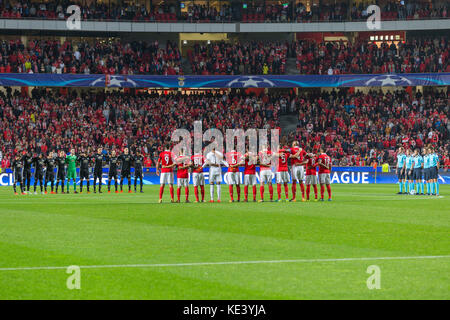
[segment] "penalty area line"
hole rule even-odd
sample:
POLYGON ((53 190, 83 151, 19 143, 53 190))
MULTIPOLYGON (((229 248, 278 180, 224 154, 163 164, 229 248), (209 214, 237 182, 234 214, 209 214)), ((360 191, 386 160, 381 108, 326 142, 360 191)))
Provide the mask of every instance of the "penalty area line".
MULTIPOLYGON (((168 267, 199 266, 224 265, 235 265, 258 264, 270 264, 293 263, 335 262, 364 261, 389 260, 410 260, 433 259, 441 259, 450 258, 450 255, 438 255, 436 256, 417 256, 395 257, 371 257, 349 258, 335 258, 313 259, 302 259, 280 260, 267 260, 245 261, 235 261, 213 262, 174 263, 158 264, 129 264, 107 265, 79 265, 79 269, 97 269, 120 268, 145 268, 168 267)), ((66 269, 70 266, 38 266, 36 267, 18 267, 0 268, 0 271, 14 271, 37 270, 53 270, 66 269)))

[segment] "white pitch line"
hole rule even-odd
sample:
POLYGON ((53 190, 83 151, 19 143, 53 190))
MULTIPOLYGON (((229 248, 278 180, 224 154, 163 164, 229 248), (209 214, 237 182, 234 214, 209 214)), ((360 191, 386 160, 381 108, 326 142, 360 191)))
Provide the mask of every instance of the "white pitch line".
MULTIPOLYGON (((111 265, 92 265, 78 266, 83 269, 95 269, 118 268, 141 268, 164 267, 200 266, 219 265, 232 265, 255 264, 268 264, 291 263, 300 263, 323 262, 335 262, 358 261, 392 260, 403 260, 426 259, 435 259, 450 258, 450 255, 440 255, 438 256, 420 256, 398 257, 372 257, 350 258, 310 259, 277 260, 240 261, 216 262, 205 262, 183 263, 161 264, 133 264, 111 265)), ((41 266, 39 267, 20 267, 0 268, 0 271, 11 271, 34 270, 51 270, 66 269, 70 266, 41 266)))

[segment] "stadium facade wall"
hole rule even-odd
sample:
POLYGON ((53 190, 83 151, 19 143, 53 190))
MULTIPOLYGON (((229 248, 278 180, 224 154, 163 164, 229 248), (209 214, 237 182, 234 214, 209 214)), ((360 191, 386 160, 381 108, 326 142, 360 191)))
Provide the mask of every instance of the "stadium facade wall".
MULTIPOLYGON (((135 33, 137 32, 146 33, 257 33, 332 32, 349 32, 370 31, 367 26, 367 22, 323 22, 301 23, 198 23, 175 22, 173 23, 155 22, 141 22, 91 21, 81 21, 80 29, 69 29, 65 20, 58 20, 20 19, 0 19, 0 29, 13 30, 59 31, 63 31, 68 34, 72 33, 87 32, 114 32, 135 33)), ((450 29, 450 19, 429 19, 427 20, 412 20, 382 21, 380 29, 375 31, 390 31, 429 30, 450 29)))
MULTIPOLYGON (((334 167, 331 176, 331 183, 336 184, 396 184, 398 181, 397 176, 393 173, 375 173, 372 167, 334 167), (347 169, 352 168, 352 170, 347 169)), ((144 168, 144 185, 159 185, 159 176, 156 175, 156 168, 144 168)), ((13 178, 13 174, 10 169, 6 169, 3 173, 0 174, 0 186, 12 186, 14 182, 13 178)), ((450 172, 445 172, 442 170, 439 171, 439 184, 450 184, 450 172)), ((108 169, 104 167, 103 171, 102 184, 106 186, 108 179, 108 169)), ((223 175, 222 182, 227 183, 228 176, 227 172, 227 168, 223 168, 223 175)), ((205 168, 205 176, 206 184, 208 184, 208 168, 205 168)), ((243 185, 243 168, 240 168, 241 182, 243 185)), ((257 181, 259 184, 259 168, 257 168, 257 181)), ((31 185, 34 185, 34 176, 31 179, 31 185)), ((275 183, 275 173, 271 182, 275 183)), ((192 185, 192 180, 190 176, 189 181, 192 185)), ((93 177, 91 173, 91 182, 93 181, 93 177)), ((77 184, 79 184, 79 178, 77 178, 77 184)), ((132 181, 134 184, 134 177, 132 177, 132 181)), ((176 173, 175 175, 175 185, 176 183, 176 173)), ((134 171, 132 168, 132 174, 134 171)))

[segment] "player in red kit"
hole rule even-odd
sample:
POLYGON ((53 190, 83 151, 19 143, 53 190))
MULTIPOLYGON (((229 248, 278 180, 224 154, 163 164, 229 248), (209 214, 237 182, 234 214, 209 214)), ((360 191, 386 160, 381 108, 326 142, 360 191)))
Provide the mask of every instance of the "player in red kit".
POLYGON ((164 151, 160 153, 156 166, 156 171, 157 175, 160 175, 160 184, 159 199, 159 203, 162 203, 162 198, 164 190, 165 184, 169 184, 170 188, 171 202, 174 202, 173 175, 173 168, 175 164, 173 160, 174 156, 170 149, 170 145, 166 144, 164 151), (159 170, 160 165, 161 167, 161 174, 159 170))
POLYGON ((237 186, 236 187, 237 197, 237 201, 240 202, 240 176, 239 167, 242 162, 242 155, 234 150, 230 152, 226 153, 225 157, 228 164, 229 164, 227 176, 227 182, 229 186, 230 202, 234 202, 233 185, 237 186))
POLYGON ((268 184, 270 197, 270 201, 273 201, 273 188, 272 184, 273 174, 271 168, 271 161, 273 156, 271 151, 266 149, 263 149, 259 154, 260 176, 260 193, 261 197, 260 202, 264 202, 264 184, 268 184))
POLYGON ((308 153, 305 158, 305 162, 301 163, 306 165, 306 200, 309 201, 310 190, 310 186, 313 185, 313 187, 315 195, 315 201, 318 201, 317 196, 317 169, 316 171, 317 163, 317 158, 314 154, 310 153, 308 153))
POLYGON ((277 202, 281 202, 281 186, 283 183, 285 192, 286 200, 284 201, 289 201, 288 190, 288 184, 290 180, 288 169, 288 160, 291 155, 290 152, 290 148, 285 144, 283 148, 276 153, 274 153, 274 156, 278 157, 277 170, 276 174, 277 186, 277 191, 278 197, 277 202))
POLYGON ((204 202, 205 192, 204 186, 205 184, 205 180, 203 170, 203 165, 205 161, 204 155, 200 154, 194 154, 191 158, 191 165, 193 169, 193 178, 194 192, 196 200, 195 202, 199 202, 198 187, 199 186, 200 186, 201 192, 201 202, 204 202))
POLYGON ((185 191, 185 199, 187 204, 189 201, 189 169, 191 165, 190 162, 190 157, 186 156, 183 149, 180 150, 180 154, 175 160, 175 161, 177 165, 177 202, 179 203, 180 202, 181 192, 181 188, 184 187, 185 191))
POLYGON ((248 149, 247 148, 247 152, 244 156, 245 163, 244 164, 244 188, 245 202, 248 202, 248 186, 250 185, 252 186, 253 198, 253 202, 256 202, 256 167, 257 159, 256 155, 248 151, 248 149))
POLYGON ((296 191, 297 183, 299 183, 302 195, 302 201, 305 201, 305 194, 304 181, 305 177, 304 168, 301 164, 306 154, 305 150, 300 147, 298 142, 294 141, 290 150, 292 155, 291 160, 292 169, 291 167, 292 177, 292 193, 293 197, 291 201, 296 202, 296 191))
POLYGON ((319 181, 320 185, 321 201, 324 201, 324 190, 326 185, 328 196, 328 201, 332 201, 331 194, 331 185, 330 187, 331 181, 330 176, 332 164, 331 163, 331 158, 325 153, 323 148, 321 147, 319 151, 318 161, 319 171, 319 181))

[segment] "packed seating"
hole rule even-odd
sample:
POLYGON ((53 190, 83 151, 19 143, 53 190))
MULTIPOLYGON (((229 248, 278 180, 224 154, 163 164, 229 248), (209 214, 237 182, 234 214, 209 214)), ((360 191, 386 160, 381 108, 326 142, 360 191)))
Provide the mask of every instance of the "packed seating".
MULTIPOLYGON (((407 20, 430 19, 435 19, 448 18, 448 2, 437 3, 433 7, 430 3, 414 1, 405 1, 403 4, 391 1, 387 1, 384 5, 380 5, 381 13, 381 20, 407 20)), ((351 20, 366 20, 371 13, 366 11, 367 7, 362 2, 358 5, 353 5, 350 11, 351 20)))
POLYGON ((217 42, 207 45, 202 45, 196 44, 193 49, 188 51, 188 57, 194 74, 210 75, 231 74, 284 74, 286 61, 290 46, 288 42, 267 42, 254 41, 245 43, 217 42))
POLYGON ((165 142, 169 140, 174 129, 185 128, 192 130, 194 120, 201 120, 205 129, 213 127, 220 129, 233 128, 276 128, 279 122, 280 96, 257 96, 250 94, 222 94, 216 93, 184 95, 174 91, 167 94, 149 93, 128 94, 119 92, 106 94, 102 91, 97 94, 85 92, 77 94, 74 90, 65 95, 34 88, 32 97, 24 96, 17 92, 0 93, 0 150, 8 160, 17 150, 32 149, 37 153, 52 150, 76 148, 81 149, 95 148, 100 145, 109 148, 120 149, 127 145, 140 147, 146 156, 153 164, 165 142))
POLYGON ((294 43, 291 52, 295 52, 297 56, 297 68, 301 74, 341 74, 382 73, 413 73, 436 72, 450 72, 448 38, 442 36, 441 38, 425 39, 414 39, 408 40, 404 43, 400 42, 397 45, 384 42, 379 48, 375 43, 361 42, 356 42, 353 44, 346 44, 342 42, 338 42, 318 43, 313 41, 303 40, 294 43))
MULTIPOLYGON (((67 19, 70 15, 66 9, 73 4, 78 5, 81 10, 81 19, 86 20, 118 20, 150 22, 174 22, 178 21, 199 22, 221 22, 240 21, 248 23, 257 22, 294 22, 331 21, 353 21, 366 20, 370 12, 367 12, 367 4, 362 2, 352 5, 348 11, 349 2, 323 2, 320 6, 312 3, 309 12, 304 2, 298 2, 292 7, 290 3, 282 4, 257 4, 248 3, 246 8, 242 7, 235 7, 234 12, 230 6, 224 5, 219 7, 193 4, 187 4, 187 12, 180 12, 177 7, 177 3, 155 3, 148 7, 138 3, 119 4, 112 2, 104 3, 77 0, 73 1, 63 0, 52 2, 28 1, 17 1, 5 0, 0 5, 0 13, 2 18, 17 19, 31 18, 42 19, 67 19)), ((405 4, 390 1, 380 4, 382 20, 429 19, 448 18, 448 4, 444 1, 433 6, 429 3, 421 2, 405 2, 405 4)))
POLYGON ((298 116, 298 126, 296 132, 291 133, 291 139, 299 139, 304 146, 311 147, 317 144, 325 145, 327 152, 333 159, 335 165, 370 165, 375 159, 379 163, 388 162, 395 165, 395 155, 398 147, 402 145, 408 148, 421 148, 426 144, 430 144, 437 148, 439 155, 446 155, 450 150, 450 123, 448 119, 448 111, 450 92, 437 91, 424 94, 419 91, 415 94, 400 90, 384 94, 379 91, 370 91, 366 93, 345 90, 337 91, 307 94, 295 97, 294 101, 287 104, 287 111, 298 116))
POLYGON ((93 43, 64 41, 64 43, 54 40, 29 40, 27 44, 23 44, 20 40, 2 40, 0 44, 0 73, 61 73, 108 74, 147 74, 170 75, 182 74, 181 61, 181 55, 177 45, 168 41, 163 49, 157 41, 152 42, 136 41, 123 43, 119 41, 107 42, 98 41, 93 43))

